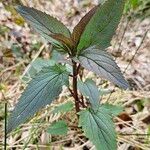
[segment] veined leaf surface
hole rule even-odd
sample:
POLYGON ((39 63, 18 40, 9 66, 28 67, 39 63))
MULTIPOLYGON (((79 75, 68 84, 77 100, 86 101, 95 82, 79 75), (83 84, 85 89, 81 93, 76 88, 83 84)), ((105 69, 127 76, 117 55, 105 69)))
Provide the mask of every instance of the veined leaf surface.
POLYGON ((85 96, 88 97, 90 102, 93 106, 94 107, 100 106, 99 105, 100 93, 94 81, 89 79, 88 78, 85 82, 79 81, 78 82, 78 88, 81 93, 85 96))
POLYGON ((49 104, 60 94, 62 90, 62 86, 68 84, 68 73, 65 68, 64 66, 58 65, 60 66, 57 65, 53 66, 52 66, 44 68, 44 69, 37 74, 35 78, 33 78, 23 93, 20 99, 12 113, 9 119, 7 129, 7 133, 8 133, 14 129, 19 125, 24 122, 31 117, 41 108, 49 104))
POLYGON ((113 36, 121 18, 125 2, 125 0, 107 0, 103 5, 98 7, 95 14, 93 16, 87 25, 80 39, 78 47, 77 46, 78 53, 82 50, 86 48, 94 45, 98 45, 103 49, 108 48, 106 47, 110 46, 110 42, 113 36))
POLYGON ((49 42, 58 46, 58 45, 62 45, 57 40, 51 37, 51 35, 60 34, 65 37, 70 37, 71 33, 70 32, 64 24, 59 21, 55 18, 51 16, 46 14, 46 13, 40 11, 33 8, 25 7, 27 6, 23 6, 19 5, 21 6, 16 7, 17 11, 30 23, 33 28, 45 38, 49 42))
POLYGON ((107 52, 102 50, 98 48, 93 46, 86 49, 81 52, 80 55, 73 59, 79 63, 85 68, 91 71, 92 71, 98 75, 112 82, 120 87, 124 88, 125 89, 129 87, 128 83, 127 82, 124 78, 119 68, 111 56, 107 52))
POLYGON ((95 146, 97 150, 116 150, 117 148, 116 135, 113 122, 111 117, 109 114, 109 112, 105 111, 107 110, 102 108, 104 107, 100 107, 97 111, 94 112, 94 111, 90 109, 79 112, 79 127, 81 127, 85 134, 89 139, 95 146))

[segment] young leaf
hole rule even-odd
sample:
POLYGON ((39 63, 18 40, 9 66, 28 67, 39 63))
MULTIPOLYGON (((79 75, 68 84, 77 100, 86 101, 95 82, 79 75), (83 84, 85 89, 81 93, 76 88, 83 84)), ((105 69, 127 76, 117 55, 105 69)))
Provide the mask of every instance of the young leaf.
POLYGON ((71 38, 65 37, 64 35, 60 34, 55 34, 50 36, 54 37, 53 38, 60 42, 65 46, 68 48, 73 49, 74 47, 74 43, 71 38))
POLYGON ((115 150, 117 149, 116 136, 113 122, 111 116, 109 115, 109 111, 107 112, 105 108, 104 110, 101 106, 98 111, 94 112, 93 110, 86 110, 79 112, 79 127, 82 127, 82 129, 84 132, 87 138, 95 145, 97 150, 115 150))
POLYGON ((68 130, 68 127, 65 121, 61 120, 59 121, 54 123, 49 127, 47 131, 49 134, 56 135, 66 135, 68 130))
POLYGON ((78 57, 74 58, 75 61, 79 63, 84 67, 89 70, 92 71, 98 75, 99 75, 104 78, 105 78, 110 81, 122 88, 127 89, 129 87, 127 82, 124 78, 119 68, 111 56, 107 52, 102 50, 97 47, 93 47, 95 46, 91 47, 90 47, 82 51, 80 55, 78 57))
POLYGON ((73 31, 72 36, 71 36, 76 45, 77 45, 84 30, 86 26, 90 20, 91 18, 95 13, 98 7, 99 6, 96 6, 88 12, 79 22, 74 28, 73 31))
POLYGON ((62 86, 65 84, 66 86, 68 83, 68 74, 66 71, 65 67, 60 65, 56 65, 54 66, 46 67, 35 76, 31 81, 22 95, 20 99, 12 113, 9 119, 7 129, 7 133, 8 133, 14 129, 19 125, 24 122, 31 117, 41 108, 49 104, 60 94, 62 90, 62 86))
POLYGON ((89 100, 92 105, 96 107, 97 106, 99 106, 100 93, 94 81, 89 79, 88 78, 85 82, 79 81, 78 82, 78 88, 79 90, 84 96, 89 97, 89 100))
POLYGON ((70 100, 69 102, 67 102, 56 107, 53 111, 53 113, 65 113, 71 111, 73 109, 74 105, 70 100))
POLYGON ((53 16, 47 15, 47 14, 33 8, 25 7, 27 6, 23 6, 19 5, 21 6, 16 7, 17 11, 30 23, 32 27, 46 39, 51 43, 57 46, 61 46, 60 41, 53 38, 52 35, 59 34, 60 34, 65 37, 70 37, 71 33, 70 32, 64 24, 59 21, 55 18, 51 17, 53 16))
POLYGON ((108 110, 110 113, 111 114, 114 116, 116 116, 120 114, 122 111, 123 113, 124 108, 123 110, 123 107, 110 104, 107 103, 102 105, 99 107, 103 107, 103 108, 108 110))
POLYGON ((82 51, 81 50, 94 45, 98 45, 103 49, 108 48, 106 47, 110 46, 110 42, 113 36, 121 18, 125 2, 125 0, 107 0, 102 6, 98 6, 96 13, 93 16, 87 25, 80 39, 79 46, 78 44, 77 50, 80 51, 82 51))

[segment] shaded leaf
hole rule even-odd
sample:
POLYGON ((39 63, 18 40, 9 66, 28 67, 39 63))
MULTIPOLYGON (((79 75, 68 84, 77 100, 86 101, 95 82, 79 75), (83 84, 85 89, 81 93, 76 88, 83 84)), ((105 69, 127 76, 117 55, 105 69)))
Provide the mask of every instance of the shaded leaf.
POLYGON ((80 40, 79 44, 77 48, 78 52, 81 51, 81 50, 94 45, 98 45, 103 49, 108 48, 106 47, 110 46, 110 42, 113 36, 121 18, 124 6, 125 0, 107 0, 102 6, 98 6, 96 13, 93 16, 87 25, 80 39, 80 40))
POLYGON ((65 113, 71 111, 73 109, 74 105, 71 101, 69 101, 65 103, 58 106, 54 108, 53 113, 65 113))
POLYGON ((85 96, 88 97, 91 104, 96 107, 97 106, 99 105, 100 93, 94 81, 89 79, 88 78, 85 82, 79 81, 78 82, 78 88, 81 93, 85 96))
POLYGON ((58 121, 54 123, 49 127, 47 131, 49 134, 56 135, 66 135, 68 130, 68 127, 66 122, 62 120, 58 121))
POLYGON ((84 67, 89 70, 92 71, 98 75, 99 75, 104 78, 125 89, 127 89, 129 87, 127 82, 124 78, 119 68, 111 56, 107 52, 102 50, 97 47, 93 47, 95 46, 88 48, 82 51, 80 55, 76 58, 74 58, 75 61, 79 63, 84 67))
POLYGON ((96 110, 95 112, 92 110, 91 109, 82 111, 79 113, 79 127, 82 127, 82 129, 84 132, 87 138, 95 145, 97 150, 116 150, 117 148, 116 135, 114 127, 114 124, 110 115, 109 116, 109 111, 105 111, 107 110, 102 108, 104 107, 100 107, 97 112, 96 110))
POLYGON ((61 44, 56 40, 51 37, 51 35, 60 34, 61 34, 65 37, 70 37, 70 32, 64 24, 59 21, 55 18, 51 17, 53 16, 47 15, 47 14, 33 8, 25 7, 27 6, 23 6, 19 5, 21 6, 16 7, 17 11, 32 25, 32 27, 46 39, 51 43, 57 46, 61 46, 61 44))
POLYGON ((55 99, 56 99, 59 94, 61 93, 63 84, 68 85, 68 74, 66 71, 65 67, 60 65, 56 65, 54 66, 46 67, 35 76, 31 81, 23 93, 20 99, 12 113, 10 117, 9 118, 7 129, 7 133, 8 133, 14 129, 19 125, 24 122, 31 117, 41 108, 49 104, 55 99))
POLYGON ((72 38, 76 45, 77 45, 84 30, 86 26, 90 20, 91 18, 95 13, 99 5, 97 6, 96 6, 89 11, 79 22, 74 28, 73 30, 72 37, 72 38))

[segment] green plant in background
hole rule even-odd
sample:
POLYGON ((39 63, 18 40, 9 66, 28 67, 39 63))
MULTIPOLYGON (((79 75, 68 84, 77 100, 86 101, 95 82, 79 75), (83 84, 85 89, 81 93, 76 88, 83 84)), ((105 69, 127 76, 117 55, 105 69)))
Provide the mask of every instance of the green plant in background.
MULTIPOLYGON (((124 89, 128 89, 128 84, 122 75, 122 73, 110 54, 105 49, 108 47, 118 25, 124 9, 125 0, 108 0, 103 5, 99 5, 95 7, 86 14, 74 28, 72 33, 68 30, 66 26, 56 19, 44 13, 33 8, 29 8, 25 6, 19 6, 15 9, 30 23, 32 27, 53 45, 57 51, 57 55, 61 53, 64 56, 68 55, 70 59, 62 63, 47 63, 42 60, 39 61, 45 63, 38 68, 35 67, 36 72, 32 78, 8 120, 7 133, 10 132, 26 121, 42 108, 56 99, 62 91, 62 86, 67 86, 74 99, 76 113, 79 119, 79 127, 81 127, 87 137, 91 140, 98 150, 117 150, 116 135, 112 118, 123 110, 122 108, 108 104, 100 104, 100 98, 102 93, 98 88, 93 80, 90 79, 82 80, 79 75, 80 70, 84 68, 112 82, 116 85, 124 89), (71 63, 71 69, 68 69, 68 61, 71 63), (72 79, 72 85, 69 81, 69 75, 72 79)), ((62 120, 53 124, 48 130, 49 133, 54 135, 67 133, 67 124, 62 120)), ((52 113, 69 111, 73 108, 73 104, 69 102, 57 107, 52 113)))
POLYGON ((139 17, 145 18, 149 16, 150 14, 150 0, 144 0, 146 1, 142 0, 128 0, 126 3, 124 11, 126 14, 129 14, 129 16, 132 15, 139 17))

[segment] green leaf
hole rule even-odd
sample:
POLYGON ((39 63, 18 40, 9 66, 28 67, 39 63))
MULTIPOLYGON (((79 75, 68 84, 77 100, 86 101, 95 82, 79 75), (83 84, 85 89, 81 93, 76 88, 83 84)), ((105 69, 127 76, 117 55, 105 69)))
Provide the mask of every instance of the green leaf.
POLYGON ((84 132, 87 138, 95 145, 97 150, 116 150, 117 148, 116 135, 114 127, 114 124, 110 115, 109 116, 109 111, 108 111, 102 107, 101 107, 95 112, 90 109, 79 112, 79 127, 82 127, 82 129, 84 132))
POLYGON ((122 88, 127 89, 129 87, 127 82, 124 78, 119 68, 111 56, 107 52, 100 49, 101 48, 95 47, 94 46, 89 48, 88 48, 82 51, 80 55, 76 58, 74 58, 75 61, 79 63, 84 67, 89 70, 92 71, 98 75, 99 75, 104 78, 105 78, 110 81, 122 88))
POLYGON ((91 104, 96 107, 97 106, 99 106, 100 93, 94 81, 89 79, 88 79, 84 82, 80 81, 82 80, 78 81, 78 88, 81 93, 85 96, 88 97, 91 104))
POLYGON ((30 66, 26 73, 23 77, 22 79, 23 81, 27 81, 27 82, 32 78, 40 71, 45 67, 52 66, 56 65, 55 64, 55 61, 53 60, 48 60, 40 58, 37 58, 36 60, 30 63, 30 66))
POLYGON ((61 120, 59 121, 54 123, 49 127, 47 131, 49 134, 56 135, 66 135, 68 130, 68 127, 65 121, 61 120))
POLYGON ((49 104, 55 99, 58 97, 62 90, 62 86, 64 85, 68 85, 68 73, 65 68, 65 67, 60 65, 56 65, 54 66, 46 67, 35 76, 31 81, 23 93, 20 99, 12 113, 10 117, 9 118, 7 129, 8 134, 9 133, 19 125, 24 122, 31 117, 40 109, 49 104))
POLYGON ((94 45, 98 45, 103 49, 108 48, 106 47, 110 46, 110 42, 113 36, 121 18, 125 2, 125 0, 108 0, 101 6, 99 5, 96 12, 91 19, 87 25, 80 39, 80 40, 78 47, 77 46, 78 54, 81 50, 94 45))
POLYGON ((120 114, 122 111, 123 113, 124 108, 123 107, 110 104, 107 103, 102 105, 99 107, 103 107, 103 108, 108 110, 110 113, 111 114, 114 116, 116 116, 120 114))
POLYGON ((65 37, 70 37, 71 33, 70 32, 65 25, 56 19, 51 16, 46 14, 46 13, 40 11, 33 8, 31 8, 24 6, 19 5, 16 9, 31 25, 32 27, 46 39, 51 43, 57 46, 61 46, 60 42, 59 42, 51 36, 54 36, 56 34, 60 34, 65 37))
POLYGON ((90 20, 91 18, 95 13, 98 7, 99 6, 96 6, 88 12, 79 22, 74 28, 73 31, 72 36, 71 36, 76 45, 77 45, 84 30, 86 26, 90 20))
POLYGON ((69 101, 65 103, 58 106, 54 108, 53 113, 65 113, 71 111, 73 109, 74 105, 71 101, 69 101))

